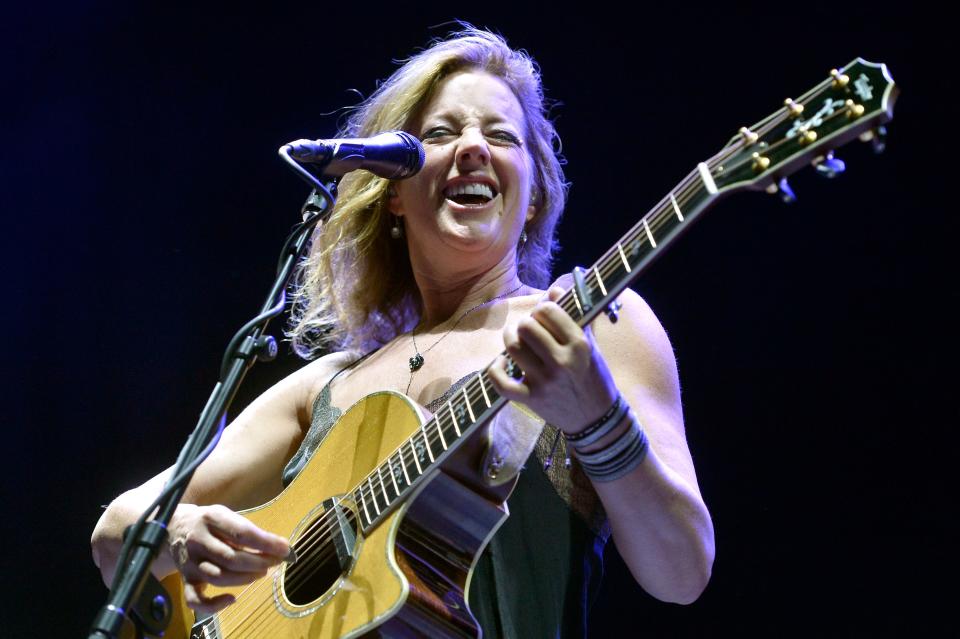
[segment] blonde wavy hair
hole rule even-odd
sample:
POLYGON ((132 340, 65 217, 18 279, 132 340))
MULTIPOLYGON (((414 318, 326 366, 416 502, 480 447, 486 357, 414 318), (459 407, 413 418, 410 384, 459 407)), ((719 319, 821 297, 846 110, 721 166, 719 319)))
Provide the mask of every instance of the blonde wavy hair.
MULTIPOLYGON (((314 233, 310 252, 299 266, 292 287, 293 304, 288 335, 298 356, 311 359, 329 350, 367 351, 384 344, 415 325, 421 313, 421 299, 415 283, 405 242, 390 239, 392 216, 387 209, 389 181, 363 170, 347 174, 338 185, 339 199, 329 218, 314 233)), ((426 105, 443 79, 460 70, 482 70, 504 81, 516 96, 524 114, 527 130, 527 150, 533 162, 536 214, 526 226, 527 242, 518 247, 518 277, 527 285, 544 289, 549 283, 554 254, 558 247, 554 231, 565 205, 568 185, 564 180, 557 132, 549 119, 538 66, 525 51, 511 49, 502 36, 467 25, 465 29, 433 42, 428 48, 410 58, 350 114, 338 137, 366 137, 390 130, 409 130, 421 109, 426 105)))

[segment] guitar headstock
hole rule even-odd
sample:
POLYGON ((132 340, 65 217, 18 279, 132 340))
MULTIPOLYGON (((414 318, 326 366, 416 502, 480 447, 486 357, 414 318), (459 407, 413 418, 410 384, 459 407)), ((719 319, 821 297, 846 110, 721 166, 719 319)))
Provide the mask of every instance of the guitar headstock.
POLYGON ((859 136, 864 141, 873 140, 876 150, 882 150, 883 124, 892 119, 894 102, 899 91, 884 64, 871 63, 858 58, 841 69, 832 70, 829 78, 798 98, 785 100, 783 107, 758 123, 741 129, 716 156, 706 163, 719 192, 747 189, 776 191, 779 185, 788 199, 792 196, 783 179, 811 162, 828 177, 844 169, 842 163, 832 158, 833 150, 859 136))

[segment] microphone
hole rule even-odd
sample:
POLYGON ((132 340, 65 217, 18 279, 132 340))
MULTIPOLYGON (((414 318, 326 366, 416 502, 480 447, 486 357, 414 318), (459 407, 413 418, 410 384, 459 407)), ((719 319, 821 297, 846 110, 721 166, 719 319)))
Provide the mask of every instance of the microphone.
POLYGON ((418 139, 408 133, 401 131, 384 132, 371 138, 316 140, 297 140, 284 146, 280 152, 286 151, 296 162, 305 163, 323 164, 323 174, 330 177, 340 177, 349 172, 359 169, 367 170, 382 178, 393 179, 404 179, 417 173, 422 167, 424 160, 424 150, 418 139))

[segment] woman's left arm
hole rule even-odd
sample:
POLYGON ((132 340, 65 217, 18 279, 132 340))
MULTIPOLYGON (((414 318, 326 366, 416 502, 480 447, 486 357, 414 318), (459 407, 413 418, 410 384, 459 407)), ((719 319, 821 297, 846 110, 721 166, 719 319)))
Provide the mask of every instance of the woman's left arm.
MULTIPOLYGON (((714 554, 713 526, 698 487, 694 466, 685 437, 676 362, 667 335, 647 304, 629 288, 619 298, 623 306, 616 324, 601 317, 585 332, 555 303, 564 290, 555 286, 529 316, 504 329, 506 350, 525 373, 521 381, 510 378, 505 371, 505 362, 491 368, 491 378, 506 398, 526 404, 547 421, 569 434, 576 434, 603 417, 619 395, 630 406, 649 442, 645 459, 627 474, 610 481, 592 480, 611 522, 614 541, 636 580, 651 595, 668 602, 691 603, 700 596, 710 577, 714 554)), ((611 433, 583 448, 584 452, 600 451, 635 427, 631 419, 625 417, 611 433)))

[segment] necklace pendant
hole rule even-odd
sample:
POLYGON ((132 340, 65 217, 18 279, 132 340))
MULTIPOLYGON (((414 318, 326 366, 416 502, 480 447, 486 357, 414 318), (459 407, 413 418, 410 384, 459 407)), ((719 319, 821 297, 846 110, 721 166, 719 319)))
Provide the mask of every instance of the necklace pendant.
POLYGON ((415 372, 419 370, 424 364, 424 360, 423 356, 419 353, 409 359, 409 367, 411 372, 415 372))

